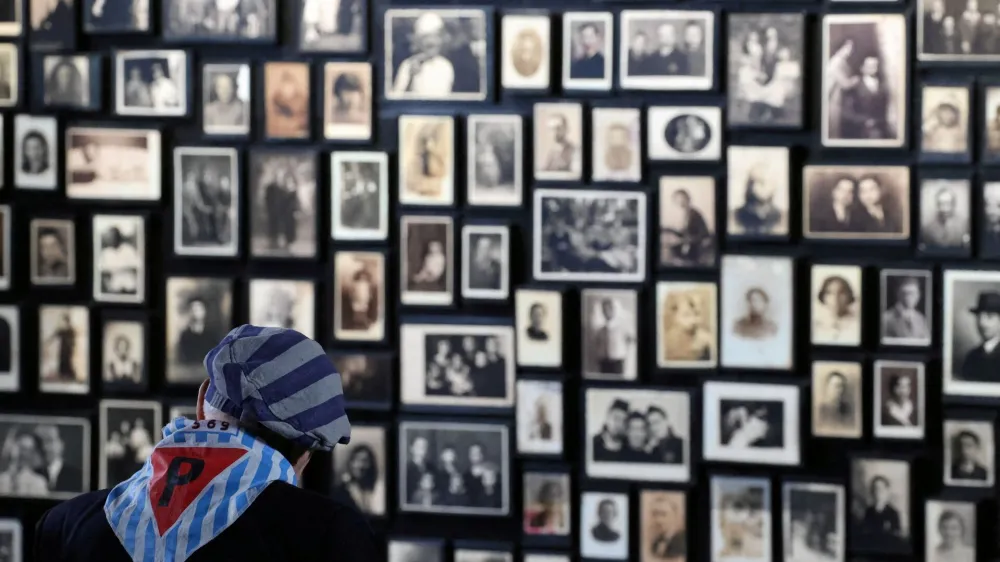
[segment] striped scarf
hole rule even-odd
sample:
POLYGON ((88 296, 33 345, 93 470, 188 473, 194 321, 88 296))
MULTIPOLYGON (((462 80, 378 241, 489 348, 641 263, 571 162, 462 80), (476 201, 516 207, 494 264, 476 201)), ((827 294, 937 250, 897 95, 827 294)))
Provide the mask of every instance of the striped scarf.
POLYGON ((198 549, 216 537, 237 520, 268 485, 278 480, 297 486, 297 479, 292 466, 280 453, 228 423, 177 418, 162 429, 164 439, 158 443, 142 468, 130 478, 111 489, 103 508, 112 529, 135 562, 184 562, 198 549))

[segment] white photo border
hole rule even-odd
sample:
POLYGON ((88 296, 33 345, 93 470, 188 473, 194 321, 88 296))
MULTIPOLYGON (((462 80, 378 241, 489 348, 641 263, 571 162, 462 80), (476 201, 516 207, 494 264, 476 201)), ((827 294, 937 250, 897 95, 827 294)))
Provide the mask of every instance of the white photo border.
POLYGON ((385 241, 388 237, 389 207, 388 196, 389 183, 388 174, 389 161, 387 152, 377 151, 333 151, 330 156, 331 168, 331 236, 332 240, 357 241, 385 241), (376 164, 379 168, 379 227, 375 229, 356 229, 345 227, 339 219, 341 211, 341 193, 344 182, 342 174, 342 164, 351 161, 376 164))
POLYGON ((510 265, 511 260, 510 241, 510 226, 502 225, 472 224, 463 224, 461 231, 461 237, 462 255, 460 260, 461 266, 461 294, 464 299, 506 301, 510 295, 510 265), (491 289, 475 289, 470 286, 472 248, 470 243, 472 234, 500 235, 500 251, 503 258, 501 277, 501 287, 495 290, 491 289))
POLYGON ((614 41, 615 28, 612 12, 592 11, 570 11, 562 13, 562 26, 561 81, 563 89, 579 91, 611 91, 613 79, 614 41), (572 79, 571 73, 573 42, 572 25, 587 22, 596 23, 603 23, 605 27, 603 42, 604 70, 602 78, 597 79, 587 78, 572 79))
POLYGON ((105 449, 109 430, 108 423, 108 411, 112 408, 148 410, 153 413, 154 427, 148 428, 155 441, 164 423, 162 412, 162 404, 155 400, 138 400, 102 399, 99 404, 98 446, 99 472, 98 488, 102 489, 114 484, 107 481, 108 477, 108 460, 105 449))
POLYGON ((173 251, 178 256, 201 257, 236 257, 239 253, 239 242, 241 230, 240 214, 242 203, 242 190, 240 170, 240 152, 235 147, 175 146, 173 153, 173 177, 174 181, 173 222, 173 251), (230 209, 234 211, 230 229, 232 233, 230 243, 216 247, 203 248, 184 246, 183 241, 183 206, 184 178, 182 162, 184 156, 223 156, 229 158, 232 192, 230 209))
POLYGON ((799 385, 785 384, 751 383, 720 381, 709 381, 704 384, 703 393, 702 423, 703 431, 703 456, 704 460, 750 464, 788 466, 798 466, 801 462, 801 389, 799 385), (722 444, 719 425, 719 401, 727 398, 741 400, 764 400, 771 401, 780 400, 783 404, 783 433, 785 442, 783 447, 774 453, 756 448, 751 456, 732 450, 722 444))
POLYGON ((908 439, 921 440, 925 438, 926 415, 926 392, 925 363, 917 361, 902 361, 878 359, 873 364, 873 434, 876 438, 891 439, 908 439), (885 368, 911 368, 915 369, 917 387, 913 391, 920 398, 914 402, 917 409, 918 425, 912 428, 887 426, 883 424, 882 415, 882 380, 885 368))

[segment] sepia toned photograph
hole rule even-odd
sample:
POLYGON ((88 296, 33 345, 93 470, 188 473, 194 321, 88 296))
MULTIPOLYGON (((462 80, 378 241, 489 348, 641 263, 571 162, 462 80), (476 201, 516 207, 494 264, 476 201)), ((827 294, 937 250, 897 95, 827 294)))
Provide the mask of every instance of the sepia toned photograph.
POLYGON ((562 14, 562 86, 563 90, 607 91, 611 89, 612 82, 613 24, 613 15, 609 12, 588 11, 578 12, 569 11, 562 14))
POLYGON ((907 240, 910 236, 910 171, 908 166, 823 166, 806 165, 803 174, 803 233, 806 239, 829 240, 878 240, 882 241, 907 240))
POLYGON ((90 57, 85 55, 74 56, 60 55, 47 55, 42 58, 43 88, 43 101, 46 106, 76 109, 91 109, 96 100, 91 99, 93 89, 91 71, 92 66, 90 57))
POLYGON ((976 542, 979 525, 977 518, 977 505, 973 502, 928 500, 925 505, 925 532, 924 559, 928 562, 974 561, 978 559, 976 542))
MULTIPOLYGON (((60 417, 40 415, 14 415, 2 414, 0 418, 0 433, 3 437, 3 445, 0 451, 0 497, 15 497, 60 500, 69 499, 91 490, 91 422, 85 417, 60 417), (25 467, 37 467, 32 470, 25 467)), ((20 558, 10 558, 15 562, 20 562, 20 558)))
POLYGON ((592 109, 591 120, 591 148, 592 152, 591 177, 592 182, 639 182, 642 178, 642 169, 641 110, 634 108, 597 107, 592 109))
POLYGON ((733 238, 739 237, 754 238, 784 238, 789 235, 790 191, 790 155, 788 147, 746 146, 728 146, 727 151, 727 236, 733 238))
POLYGON ((174 199, 173 250, 176 255, 214 257, 236 256, 238 252, 240 192, 239 158, 237 149, 217 147, 174 147, 174 199))
POLYGON ((263 72, 264 115, 265 135, 269 140, 307 140, 310 136, 311 105, 310 72, 310 64, 301 62, 271 61, 264 63, 263 72))
POLYGON ((146 299, 146 221, 143 215, 94 215, 92 221, 93 297, 96 302, 104 302, 132 304, 143 304, 146 299))
POLYGON ((58 139, 58 125, 56 117, 38 116, 17 113, 14 117, 13 149, 14 155, 14 183, 17 188, 26 189, 52 191, 57 189, 59 176, 58 139))
POLYGON ((656 160, 715 161, 722 157, 722 110, 718 107, 681 107, 651 106, 647 112, 647 154, 649 159, 656 160))
POLYGON ((709 176, 679 177, 674 176, 662 176, 659 181, 660 266, 664 268, 690 268, 711 267, 715 265, 717 257, 716 203, 716 178, 709 176))
POLYGON ((72 50, 76 46, 77 36, 77 15, 76 0, 24 0, 27 5, 31 28, 29 36, 32 50, 40 51, 72 50))
POLYGON ((445 562, 445 557, 444 542, 436 540, 416 541, 392 539, 388 541, 388 562, 445 562))
POLYGON ((619 62, 619 83, 624 90, 672 91, 677 90, 711 90, 714 84, 715 42, 715 15, 713 11, 651 10, 624 10, 620 13, 619 62))
POLYGON ((569 538, 571 531, 573 513, 571 497, 572 491, 569 473, 524 471, 522 484, 523 496, 523 532, 529 536, 569 538))
POLYGON ((519 378, 516 385, 517 452, 521 454, 536 455, 561 455, 564 451, 563 439, 564 435, 563 383, 559 380, 529 379, 519 378))
POLYGON ((278 0, 230 0, 223 2, 212 0, 162 0, 162 36, 168 41, 191 43, 221 42, 242 44, 257 43, 273 43, 277 40, 278 0))
POLYGON ((966 256, 971 253, 972 238, 971 231, 972 192, 971 179, 921 179, 920 184, 920 222, 917 248, 921 253, 966 256))
POLYGON ((640 562, 687 562, 688 551, 687 498, 683 491, 644 489, 639 492, 639 522, 640 562))
POLYGON ((44 393, 88 394, 90 390, 90 351, 91 345, 89 309, 85 306, 41 305, 38 312, 39 332, 39 390, 44 393))
POLYGON ((455 257, 453 218, 445 216, 403 216, 401 220, 400 237, 400 247, 402 251, 400 268, 401 302, 408 305, 440 306, 453 304, 454 300, 455 257))
MULTIPOLYGON (((995 161, 1000 158, 1000 85, 991 85, 983 88, 982 93, 983 105, 982 110, 983 112, 979 126, 982 133, 982 148, 983 160, 995 161)), ((968 128, 976 126, 969 123, 968 128)), ((999 49, 997 55, 1000 56, 999 49)))
POLYGON ((660 281, 656 285, 657 366, 670 369, 703 369, 716 368, 718 361, 718 288, 715 282, 660 281))
POLYGON ((534 13, 504 13, 501 18, 501 51, 500 55, 501 73, 501 85, 504 90, 547 90, 551 85, 550 81, 552 52, 552 21, 550 15, 534 13))
POLYGON ((399 188, 399 204, 404 205, 433 206, 449 206, 455 203, 455 121, 453 116, 401 115, 398 120, 399 188))
POLYGON ((556 102, 554 103, 535 103, 533 109, 533 158, 534 168, 533 173, 535 181, 578 181, 582 178, 583 168, 583 111, 581 103, 569 102, 556 102))
POLYGON ((314 338, 316 334, 315 325, 316 299, 313 281, 285 279, 251 279, 248 284, 249 306, 249 323, 255 326, 291 329, 299 332, 309 338, 314 338))
POLYGON ((1000 272, 946 269, 943 273, 943 291, 942 367, 943 383, 942 392, 947 396, 1000 397, 1000 385, 995 374, 1000 368, 1000 351, 993 342, 1000 337, 1000 272))
POLYGON ((115 74, 115 114, 122 116, 174 117, 182 117, 188 115, 189 63, 187 51, 181 50, 128 50, 116 52, 114 56, 115 74))
MULTIPOLYGON (((0 47, 0 107, 11 107, 16 106, 19 100, 20 66, 19 49, 17 45, 10 43, 2 43, 0 47)), ((0 37, 4 28, 5 23, 0 19, 0 37)), ((12 0, 13 3, 20 5, 20 0, 12 0)))
POLYGON ((629 495, 625 494, 588 491, 583 491, 580 495, 579 503, 580 519, 580 555, 586 559, 617 560, 628 560, 630 525, 629 495))
POLYGON ((963 62, 967 61, 985 63, 1000 61, 1000 50, 993 44, 991 27, 996 25, 995 6, 987 2, 969 2, 965 0, 918 0, 916 4, 916 35, 918 60, 940 62, 963 62))
POLYGON ((633 290, 607 289, 588 289, 581 290, 582 369, 584 378, 612 380, 635 380, 638 375, 638 293, 633 290))
POLYGON ((20 519, 12 518, 0 518, 0 557, 6 562, 23 562, 22 552, 24 552, 23 539, 23 525, 20 519))
POLYGON ((386 300, 386 274, 385 255, 379 252, 337 251, 334 257, 334 337, 341 341, 379 341, 385 338, 386 332, 385 320, 386 300))
POLYGON ((200 384, 205 378, 204 358, 226 335, 233 327, 232 280, 221 278, 168 277, 166 281, 166 343, 166 380, 168 384, 200 384))
POLYGON ((30 221, 30 247, 31 255, 30 262, 31 284, 38 286, 63 286, 75 284, 77 265, 76 253, 75 226, 72 220, 35 218, 30 221))
POLYGON ((333 480, 332 486, 347 493, 361 512, 369 516, 384 516, 387 512, 387 485, 388 465, 386 428, 376 425, 352 424, 350 444, 335 446, 332 456, 333 480))
POLYGON ((923 363, 908 361, 878 360, 874 363, 873 430, 875 437, 893 439, 923 439, 925 435, 926 415, 926 404, 925 367, 923 363))
POLYGON ((466 164, 467 168, 466 193, 466 203, 471 206, 500 206, 505 207, 520 206, 523 202, 523 118, 519 115, 485 114, 473 114, 468 116, 466 123, 467 131, 466 164))
POLYGON ((772 560, 772 535, 773 515, 771 499, 771 482, 766 478, 713 475, 710 481, 710 546, 714 562, 767 562, 772 560))
POLYGON ((880 340, 883 345, 914 346, 929 346, 931 342, 933 287, 932 272, 928 270, 885 269, 880 272, 880 309, 881 319, 880 340))
POLYGON ((0 392, 11 393, 20 391, 21 358, 22 354, 20 341, 21 333, 20 314, 17 306, 5 305, 0 305, 0 392))
POLYGON ((12 276, 12 257, 11 228, 12 219, 10 206, 6 205, 0 205, 0 290, 6 290, 10 288, 12 276))
POLYGON ((327 0, 296 0, 294 4, 298 9, 298 31, 297 46, 300 51, 310 53, 356 53, 364 51, 368 42, 367 34, 369 6, 367 0, 350 0, 335 2, 327 0))
POLYGON ((784 560, 791 561, 827 560, 834 561, 844 559, 846 542, 845 522, 845 487, 840 484, 804 482, 785 482, 782 487, 782 542, 784 546, 784 560))
POLYGON ((811 268, 811 335, 810 340, 813 345, 856 347, 861 344, 862 329, 861 325, 862 297, 862 270, 860 266, 814 264, 811 268))
POLYGON ((720 284, 720 325, 721 365, 731 367, 789 370, 793 367, 793 301, 794 287, 792 258, 782 257, 726 255, 722 257, 720 284))
POLYGON ((394 359, 392 353, 372 352, 350 352, 346 353, 329 353, 329 357, 340 373, 345 399, 350 410, 368 409, 375 410, 388 410, 392 405, 395 374, 394 359))
POLYGON ((563 295, 560 291, 526 288, 517 288, 515 292, 515 321, 517 336, 517 364, 522 367, 547 368, 558 368, 562 366, 563 338, 562 328, 563 324, 563 295))
POLYGON ((307 150, 287 150, 273 151, 257 150, 250 153, 250 254, 255 257, 284 258, 314 258, 317 254, 318 203, 317 198, 317 158, 314 152, 307 150))
POLYGON ((944 482, 946 486, 980 488, 993 488, 995 481, 996 458, 995 425, 993 421, 945 419, 943 431, 944 459, 944 482))
POLYGON ((154 446, 159 440, 159 433, 163 423, 162 416, 162 407, 159 402, 139 400, 119 400, 105 399, 100 401, 98 442, 99 448, 99 488, 104 488, 129 479, 142 468, 152 453, 154 446))
POLYGON ((863 426, 863 413, 864 405, 862 399, 863 390, 862 365, 858 362, 836 361, 813 361, 812 368, 812 435, 818 437, 857 439, 862 438, 863 426))
POLYGON ((249 134, 251 126, 251 112, 252 88, 250 63, 205 63, 202 67, 202 100, 201 111, 203 132, 207 135, 234 136, 244 136, 249 134))
POLYGON ((124 201, 159 201, 161 197, 161 160, 162 148, 160 131, 149 129, 131 129, 68 127, 66 131, 66 196, 70 199, 84 199, 124 201))
POLYGON ((955 86, 923 83, 921 87, 921 128, 920 147, 921 157, 925 159, 955 161, 966 161, 971 158, 971 136, 970 132, 971 114, 971 91, 969 86, 955 86))
POLYGON ((332 177, 331 194, 331 237, 335 240, 365 240, 370 241, 387 239, 389 219, 388 155, 383 152, 346 152, 334 151, 331 155, 331 173, 332 177))
POLYGON ((803 87, 805 40, 805 13, 734 13, 728 15, 728 69, 727 114, 729 127, 778 128, 797 128, 803 125, 804 104, 803 87))
POLYGON ((492 63, 489 55, 493 53, 492 36, 492 13, 481 8, 432 9, 419 8, 389 8, 384 13, 384 93, 386 99, 396 101, 486 101, 491 93, 490 79, 492 63))
POLYGON ((0 37, 19 37, 23 34, 24 12, 25 7, 23 0, 6 0, 0 3, 0 37))
POLYGON ((768 384, 708 381, 704 384, 702 396, 703 458, 710 461, 784 466, 794 466, 800 464, 800 388, 796 385, 768 384))
MULTIPOLYGON (((371 64, 367 62, 329 62, 324 65, 323 82, 324 86, 323 109, 323 137, 328 140, 368 140, 372 138, 373 116, 373 77, 371 64)), ((357 4, 365 3, 365 0, 353 0, 357 4)), ((339 3, 342 6, 353 3, 348 1, 339 3)))
POLYGON ((88 33, 102 34, 146 32, 150 30, 151 12, 151 4, 146 0, 82 0, 84 30, 88 33))
POLYGON ((849 488, 850 497, 849 530, 850 547, 854 550, 892 554, 901 554, 909 552, 912 533, 911 508, 911 471, 909 462, 894 459, 859 457, 851 461, 849 488))
POLYGON ((982 197, 979 232, 977 237, 978 255, 985 258, 993 258, 1000 257, 1000 182, 982 182, 981 187, 982 197))
POLYGON ((461 290, 463 299, 496 300, 505 300, 509 298, 510 270, 510 227, 503 225, 467 224, 462 227, 461 290))
POLYGON ((142 392, 148 389, 149 381, 147 350, 148 333, 146 324, 142 321, 127 319, 123 317, 107 318, 103 321, 100 347, 101 353, 100 359, 102 390, 119 390, 127 392, 142 392))

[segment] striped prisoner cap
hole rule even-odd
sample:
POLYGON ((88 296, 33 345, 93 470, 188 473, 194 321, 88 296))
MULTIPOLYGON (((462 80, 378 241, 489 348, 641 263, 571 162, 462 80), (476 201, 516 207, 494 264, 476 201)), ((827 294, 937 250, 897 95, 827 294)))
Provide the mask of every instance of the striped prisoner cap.
POLYGON ((340 374, 318 343, 294 330, 243 325, 234 329, 203 360, 210 379, 205 402, 244 422, 256 422, 276 433, 309 449, 330 450, 336 443, 347 444, 350 439, 350 425, 345 409, 345 401, 340 374))

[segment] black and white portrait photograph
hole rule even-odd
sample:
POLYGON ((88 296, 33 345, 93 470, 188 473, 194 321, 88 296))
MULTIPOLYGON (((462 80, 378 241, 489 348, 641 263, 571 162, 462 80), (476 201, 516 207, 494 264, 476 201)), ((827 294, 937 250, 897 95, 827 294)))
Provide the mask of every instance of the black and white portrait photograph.
POLYGON ((901 14, 827 14, 822 17, 823 35, 822 144, 829 147, 876 148, 902 147, 906 141, 907 119, 908 36, 905 16, 901 14))
POLYGON ((880 272, 880 311, 881 317, 880 340, 883 345, 928 347, 931 343, 933 285, 932 274, 929 270, 885 269, 880 272))
POLYGON ((516 416, 517 450, 518 454, 541 455, 562 455, 564 434, 563 383, 559 380, 533 379, 519 378, 516 385, 516 416))
POLYGON ((173 167, 174 182, 173 229, 173 248, 175 254, 185 256, 225 257, 237 255, 239 244, 239 221, 240 193, 239 158, 237 149, 218 147, 175 147, 173 167))
POLYGON ((400 299, 403 304, 431 306, 436 305, 451 305, 454 300, 454 228, 453 219, 449 216, 412 216, 402 216, 400 231, 401 240, 400 299))
POLYGON ((282 258, 314 258, 317 253, 317 231, 318 225, 317 210, 317 158, 314 152, 306 150, 258 151, 250 153, 250 172, 251 194, 249 218, 250 222, 250 254, 255 257, 282 258))
POLYGON ((114 53, 115 79, 115 114, 122 116, 179 117, 188 115, 189 63, 187 50, 127 50, 114 53))
POLYGON ((160 433, 162 425, 162 405, 156 401, 103 399, 100 403, 99 418, 99 475, 98 488, 105 488, 128 479, 142 467, 152 452, 155 444, 160 441, 160 433))
POLYGON ((350 444, 335 446, 333 453, 333 487, 343 489, 352 499, 362 513, 371 516, 384 516, 387 511, 387 498, 386 485, 388 469, 386 428, 376 425, 352 424, 350 444))
POLYGON ((703 390, 703 457, 709 461, 792 466, 800 463, 800 387, 795 385, 763 384, 709 381, 705 383, 703 390))
MULTIPOLYGON (((988 86, 982 89, 982 95, 983 103, 979 123, 982 139, 981 144, 983 160, 995 161, 1000 158, 1000 86, 988 86)), ((968 125, 971 129, 976 126, 973 121, 968 125)))
POLYGON ((714 266, 717 258, 716 201, 716 178, 712 176, 662 176, 659 181, 659 223, 660 227, 659 258, 660 266, 666 268, 697 268, 714 266))
POLYGON ((532 270, 534 279, 539 281, 630 282, 643 282, 646 277, 647 219, 646 194, 642 192, 581 190, 534 189, 532 270))
POLYGON ((406 540, 392 539, 388 541, 388 562, 445 562, 445 549, 443 541, 433 540, 406 540))
POLYGON ((760 368, 787 370, 793 367, 793 300, 794 288, 792 259, 784 257, 725 255, 721 260, 720 339, 722 365, 729 367, 760 368))
POLYGON ((205 63, 201 69, 202 98, 201 103, 202 129, 206 135, 235 136, 244 136, 249 134, 251 125, 251 72, 249 63, 205 63))
MULTIPOLYGON (((373 116, 373 74, 371 62, 326 62, 323 67, 323 137, 328 140, 361 141, 372 138, 373 116)), ((345 0, 342 5, 350 2, 345 0)))
POLYGON ((232 328, 232 280, 221 278, 168 277, 166 281, 166 365, 165 370, 167 383, 182 384, 199 384, 205 377, 204 359, 208 352, 218 344, 232 328))
POLYGON ((97 33, 101 34, 116 33, 131 33, 146 32, 150 30, 151 12, 151 3, 147 0, 84 0, 82 5, 84 29, 88 33, 97 33))
POLYGON ((734 13, 728 15, 728 69, 727 114, 729 126, 761 128, 796 128, 802 126, 804 109, 803 88, 805 41, 805 15, 801 13, 734 13))
POLYGON ((12 273, 12 252, 11 233, 12 229, 11 225, 12 219, 10 206, 6 205, 0 205, 0 290, 6 290, 10 288, 12 273))
POLYGON ((720 107, 696 107, 652 106, 647 110, 647 155, 650 160, 716 161, 722 157, 722 111, 720 107))
POLYGON ((806 165, 803 174, 803 234, 806 239, 835 240, 878 240, 882 241, 907 240, 910 236, 910 169, 906 166, 826 166, 806 165))
POLYGON ((348 409, 352 411, 360 409, 388 409, 393 399, 393 391, 395 375, 393 356, 389 353, 371 352, 348 352, 346 353, 329 353, 330 358, 341 375, 343 389, 348 409))
POLYGON ((462 268, 461 283, 461 294, 464 299, 493 300, 506 300, 509 296, 509 283, 511 254, 510 249, 510 229, 507 225, 465 224, 462 228, 461 246, 462 250, 461 263, 462 268))
POLYGON ((622 88, 628 90, 670 91, 675 90, 709 90, 713 88, 715 72, 715 14, 711 11, 635 10, 623 10, 620 14, 619 65, 619 81, 622 88))
POLYGON ((563 295, 560 291, 542 289, 518 288, 515 292, 515 315, 517 363, 520 367, 551 368, 558 368, 562 366, 563 338, 563 295))
POLYGON ((533 107, 533 175, 536 181, 580 181, 583 173, 583 111, 581 103, 571 102, 555 102, 551 103, 535 103, 533 107))
POLYGON ((25 8, 23 0, 4 0, 0 5, 0 37, 18 37, 22 35, 23 31, 24 10, 25 8))
POLYGON ((161 176, 161 135, 157 129, 135 129, 68 127, 66 131, 66 197, 72 199, 110 200, 121 201, 159 201, 162 195, 161 176))
MULTIPOLYGON (((15 44, 3 42, 0 46, 0 107, 12 107, 17 105, 19 98, 20 70, 19 47, 15 44)), ((5 24, 0 19, 0 37, 5 24)), ((20 5, 20 0, 13 0, 13 3, 20 5)))
POLYGON ((562 554, 532 553, 527 552, 522 555, 522 562, 571 562, 571 556, 562 554))
POLYGON ((44 393, 89 394, 90 390, 90 353, 91 345, 89 308, 85 306, 41 305, 38 312, 39 390, 44 393))
POLYGON ((993 28, 997 23, 995 3, 986 1, 950 0, 919 0, 916 4, 916 35, 918 60, 923 61, 948 62, 971 61, 986 63, 1000 61, 1000 52, 994 42, 993 28))
POLYGON ((310 280, 276 279, 251 279, 248 286, 249 300, 249 323, 255 326, 294 329, 309 338, 314 338, 316 333, 315 326, 316 300, 314 283, 310 280))
POLYGON ((864 404, 862 400, 863 390, 862 363, 850 361, 813 361, 812 368, 812 435, 817 437, 858 439, 862 437, 863 430, 864 404))
POLYGON ((21 520, 16 518, 0 518, 0 562, 23 562, 22 553, 24 552, 23 539, 23 528, 21 520))
POLYGON ((393 8, 385 10, 384 21, 384 78, 385 98, 389 100, 424 101, 486 101, 491 93, 490 75, 492 44, 492 12, 479 8, 433 9, 417 8, 393 8))
POLYGON ((656 285, 656 306, 657 366, 664 368, 689 369, 706 369, 715 368, 718 362, 718 288, 715 282, 660 281, 656 285))
POLYGON ((688 392, 650 389, 614 388, 587 388, 585 392, 585 418, 584 431, 586 475, 591 478, 667 482, 688 482, 690 478, 690 451, 691 399, 688 392))
POLYGON ((455 139, 455 119, 451 116, 429 115, 401 115, 398 119, 398 131, 399 201, 401 205, 428 206, 451 206, 455 200, 455 174, 456 162, 455 139))
POLYGON ((354 53, 362 51, 366 47, 369 9, 367 0, 296 0, 299 18, 297 47, 301 52, 334 53, 354 53))
POLYGON ((943 300, 942 359, 943 393, 947 395, 1000 397, 1000 343, 1000 272, 946 269, 943 273, 943 300))
POLYGON ((630 523, 629 495, 622 493, 609 493, 593 491, 583 491, 580 495, 579 505, 580 517, 580 556, 586 559, 617 560, 628 560, 630 523))
POLYGON ((967 255, 971 252, 972 240, 971 228, 972 188, 970 179, 927 179, 920 180, 920 221, 918 243, 918 250, 928 254, 967 255))
POLYGON ((810 340, 813 345, 822 345, 846 347, 857 347, 861 344, 862 278, 862 268, 854 265, 840 265, 812 264, 811 269, 811 335, 810 340))
POLYGON ((980 257, 993 258, 1000 257, 1000 182, 982 182, 981 187, 982 199, 979 232, 977 237, 978 253, 980 257))
POLYGON ((76 248, 76 232, 74 222, 68 219, 51 219, 35 218, 30 221, 30 262, 31 284, 38 286, 65 286, 75 284, 77 267, 76 248))
MULTIPOLYGON (((0 450, 0 496, 51 499, 68 499, 90 490, 91 474, 91 424, 87 418, 43 416, 4 415, 0 417, 0 433, 3 437, 3 444, 0 450)), ((20 558, 10 558, 16 562, 20 558)))
POLYGON ((147 350, 148 332, 146 324, 139 320, 114 317, 116 318, 105 318, 102 324, 100 365, 101 369, 102 388, 106 390, 143 391, 148 388, 149 376, 147 365, 147 350))
POLYGON ((29 36, 32 50, 40 51, 72 50, 76 45, 77 37, 77 15, 76 0, 26 0, 31 27, 29 36))
POLYGON ((562 86, 564 90, 607 91, 611 89, 612 82, 613 42, 614 27, 612 12, 588 11, 578 12, 570 11, 562 14, 562 86))
POLYGON ((641 111, 636 108, 594 107, 591 113, 591 181, 596 182, 639 182, 642 178, 642 143, 641 134, 642 130, 641 111))
POLYGON ((996 460, 995 425, 993 421, 975 420, 945 419, 943 430, 944 468, 944 485, 955 487, 991 488, 995 485, 996 460))
POLYGON ((686 562, 689 550, 688 506, 687 495, 684 491, 652 489, 642 489, 639 493, 639 522, 640 562, 667 561, 665 562, 686 562))
POLYGON ((481 324, 423 324, 403 323, 400 327, 400 403, 405 406, 445 406, 471 408, 511 408, 515 401, 514 335, 512 326, 481 324))
POLYGON ((771 481, 765 478, 713 475, 711 479, 710 514, 711 558, 716 562, 767 562, 772 560, 772 533, 773 517, 771 497, 771 481))
POLYGON ((93 296, 95 301, 132 304, 141 304, 145 302, 146 292, 146 221, 142 215, 94 215, 92 223, 93 249, 93 296))
POLYGON ((504 13, 501 18, 500 77, 503 90, 547 90, 550 86, 552 47, 552 20, 549 14, 513 13, 504 13))
POLYGON ((398 464, 400 511, 407 512, 464 515, 507 516, 510 512, 510 458, 508 429, 506 425, 485 423, 459 423, 428 421, 400 421, 399 425, 398 464))
POLYGON ((509 551, 490 549, 456 548, 453 553, 453 562, 514 562, 513 553, 509 551))
POLYGON ((47 55, 42 58, 43 86, 43 101, 46 106, 76 109, 87 109, 93 107, 91 76, 91 58, 85 55, 70 56, 66 55, 47 55))
POLYGON ((276 41, 279 0, 162 0, 162 33, 164 38, 169 41, 200 43, 219 41, 243 44, 252 43, 270 43, 276 41))
POLYGON ((499 207, 520 206, 523 201, 523 117, 519 115, 487 114, 472 114, 466 119, 467 141, 466 160, 467 164, 466 203, 472 206, 494 206, 499 207))
POLYGON ((893 439, 923 439, 925 435, 925 403, 926 399, 925 380, 925 366, 922 362, 889 360, 880 359, 874 362, 873 431, 875 437, 893 439))
POLYGON ((971 90, 969 86, 961 86, 923 83, 921 87, 921 111, 920 148, 921 156, 927 160, 966 161, 971 158, 971 143, 970 126, 973 122, 971 118, 971 90))
POLYGON ((331 173, 332 177, 331 196, 332 215, 331 222, 331 235, 334 240, 384 240, 388 237, 389 211, 388 177, 388 155, 383 152, 346 152, 334 151, 331 156, 331 173))
POLYGON ((911 483, 910 464, 902 460, 880 458, 858 457, 852 460, 850 474, 850 541, 852 550, 893 554, 902 554, 909 551, 912 531, 911 508, 911 483))
POLYGON ((58 182, 58 123, 55 117, 16 114, 14 118, 13 150, 14 154, 14 183, 17 188, 49 191, 56 190, 58 182))
POLYGON ((0 305, 0 392, 18 392, 20 388, 20 375, 21 351, 20 336, 21 332, 20 315, 17 305, 0 305))
POLYGON ((727 146, 727 224, 726 233, 728 237, 765 238, 786 238, 789 234, 790 192, 790 152, 788 147, 766 146, 727 146))
POLYGON ((925 504, 925 528, 924 560, 928 562, 974 562, 979 559, 977 555, 977 505, 971 502, 934 500, 928 500, 925 504))
POLYGON ((840 484, 804 482, 785 482, 782 487, 782 534, 784 549, 784 560, 791 561, 816 562, 844 560, 846 536, 845 529, 845 487, 840 484))
POLYGON ((639 299, 636 291, 620 289, 588 289, 581 290, 581 331, 582 369, 584 378, 612 380, 635 380, 638 375, 638 337, 639 299))
POLYGON ((526 471, 523 474, 522 484, 523 496, 523 522, 522 529, 525 534, 531 536, 569 538, 571 530, 573 511, 571 498, 572 492, 570 475, 565 472, 526 471))
POLYGON ((334 256, 334 299, 333 320, 334 338, 343 341, 380 341, 386 337, 386 316, 386 255, 380 252, 352 251, 337 251, 334 256))

